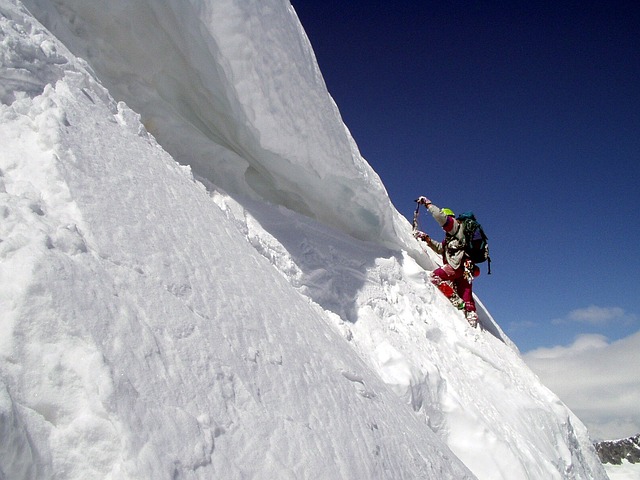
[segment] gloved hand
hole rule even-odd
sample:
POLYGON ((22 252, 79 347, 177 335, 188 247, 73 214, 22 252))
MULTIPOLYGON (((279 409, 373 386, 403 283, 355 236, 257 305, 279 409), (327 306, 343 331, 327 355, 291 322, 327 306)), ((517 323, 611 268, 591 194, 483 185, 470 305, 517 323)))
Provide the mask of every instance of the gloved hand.
POLYGON ((424 196, 420 196, 417 200, 416 198, 416 202, 422 205, 427 206, 432 203, 428 198, 424 196))
POLYGON ((427 241, 429 239, 429 235, 423 232, 419 231, 415 231, 413 235, 414 235, 415 238, 423 241, 427 241))

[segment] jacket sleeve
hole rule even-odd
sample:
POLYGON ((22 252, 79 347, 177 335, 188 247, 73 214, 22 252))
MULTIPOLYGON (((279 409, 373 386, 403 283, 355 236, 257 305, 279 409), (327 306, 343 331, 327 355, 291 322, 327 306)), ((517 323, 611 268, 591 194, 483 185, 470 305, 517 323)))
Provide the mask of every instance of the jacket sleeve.
POLYGON ((440 208, 433 204, 429 204, 428 209, 433 217, 443 229, 446 232, 452 235, 456 235, 460 225, 457 220, 442 213, 440 208))
POLYGON ((433 217, 443 229, 447 221, 447 216, 443 214, 440 208, 433 204, 429 204, 427 207, 428 210, 433 217))
POLYGON ((430 237, 426 240, 426 242, 430 248, 434 251, 439 254, 443 254, 443 248, 442 243, 435 240, 430 237))

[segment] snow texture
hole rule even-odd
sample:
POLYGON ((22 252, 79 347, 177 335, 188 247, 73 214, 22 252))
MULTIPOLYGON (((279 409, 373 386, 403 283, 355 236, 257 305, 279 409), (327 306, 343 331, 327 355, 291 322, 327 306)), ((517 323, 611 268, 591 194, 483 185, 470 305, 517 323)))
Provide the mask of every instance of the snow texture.
POLYGON ((479 302, 482 330, 474 330, 427 281, 427 270, 436 264, 410 236, 410 226, 394 209, 377 175, 361 157, 326 88, 303 30, 289 2, 282 0, 169 0, 165 2, 77 0, 0 1, 0 479, 173 478, 284 479, 606 479, 583 424, 528 370, 517 350, 479 302))
POLYGON ((605 464, 605 468, 610 480, 640 480, 640 464, 632 464, 628 462, 624 461, 621 465, 617 465, 605 464))

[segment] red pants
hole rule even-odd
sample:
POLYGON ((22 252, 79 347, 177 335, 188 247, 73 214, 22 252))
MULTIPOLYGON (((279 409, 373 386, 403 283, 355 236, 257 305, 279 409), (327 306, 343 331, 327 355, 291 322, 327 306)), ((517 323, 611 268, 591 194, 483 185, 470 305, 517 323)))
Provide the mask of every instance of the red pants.
POLYGON ((473 298, 472 289, 472 285, 464 276, 465 267, 462 266, 456 269, 447 264, 431 272, 432 275, 444 281, 451 281, 457 293, 465 303, 465 311, 476 311, 476 307, 473 298))

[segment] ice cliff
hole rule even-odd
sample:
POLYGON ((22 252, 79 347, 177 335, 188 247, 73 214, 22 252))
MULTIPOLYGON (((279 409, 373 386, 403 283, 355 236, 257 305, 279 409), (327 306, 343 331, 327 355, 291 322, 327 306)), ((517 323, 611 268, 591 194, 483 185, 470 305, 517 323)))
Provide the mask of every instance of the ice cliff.
POLYGON ((481 311, 482 330, 474 330, 425 279, 435 262, 410 237, 410 226, 394 209, 378 176, 361 156, 326 88, 308 41, 291 5, 285 0, 100 1, 96 0, 0 0, 0 479, 168 478, 569 479, 606 479, 584 425, 527 369, 517 350, 483 307, 481 311))

